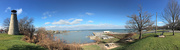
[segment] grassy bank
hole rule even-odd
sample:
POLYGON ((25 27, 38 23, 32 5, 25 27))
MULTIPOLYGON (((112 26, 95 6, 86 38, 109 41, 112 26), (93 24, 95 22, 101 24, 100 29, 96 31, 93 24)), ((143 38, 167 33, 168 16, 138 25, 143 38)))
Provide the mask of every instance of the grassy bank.
POLYGON ((83 48, 82 46, 83 50, 101 50, 101 48, 97 45, 89 45, 87 46, 83 46, 83 48))
MULTIPOLYGON (((180 33, 175 33, 175 36, 172 36, 172 33, 166 33, 163 35, 167 36, 165 38, 161 38, 150 36, 141 40, 138 41, 132 44, 127 47, 126 46, 126 50, 179 50, 180 48, 180 42, 179 37, 180 39, 180 33)), ((152 32, 151 34, 153 34, 152 32)), ((159 32, 158 34, 160 34, 159 32)))
MULTIPOLYGON (((122 45, 123 46, 118 47, 114 49, 111 50, 179 50, 180 48, 180 42, 179 37, 180 39, 180 33, 175 33, 175 36, 172 35, 172 33, 165 33, 163 34, 167 37, 164 38, 154 37, 155 33, 150 33, 146 34, 143 34, 143 36, 144 38, 140 40, 134 41, 136 42, 128 43, 124 43, 120 44, 122 43, 119 44, 122 45)), ((157 33, 159 35, 162 33, 157 33)))
POLYGON ((20 39, 24 36, 22 35, 12 35, 4 34, 0 34, 0 50, 44 50, 46 49, 42 47, 32 43, 28 43, 24 41, 23 41, 20 39))

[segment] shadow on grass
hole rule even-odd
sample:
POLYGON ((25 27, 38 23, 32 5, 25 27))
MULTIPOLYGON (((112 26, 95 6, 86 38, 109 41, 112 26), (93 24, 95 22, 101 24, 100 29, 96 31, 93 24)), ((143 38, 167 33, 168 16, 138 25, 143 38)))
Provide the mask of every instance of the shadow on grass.
POLYGON ((48 50, 40 46, 27 45, 13 45, 12 47, 7 50, 48 50))

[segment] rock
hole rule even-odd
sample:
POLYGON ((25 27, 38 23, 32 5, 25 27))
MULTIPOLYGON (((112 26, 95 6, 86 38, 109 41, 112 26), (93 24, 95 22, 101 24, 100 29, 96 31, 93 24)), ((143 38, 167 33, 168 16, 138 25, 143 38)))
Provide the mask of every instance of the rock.
POLYGON ((166 36, 163 35, 159 35, 161 36, 157 36, 163 38, 166 36))
POLYGON ((106 43, 105 46, 106 49, 110 49, 118 47, 114 44, 116 43, 106 43))
POLYGON ((128 42, 133 42, 133 40, 129 39, 124 41, 128 42))

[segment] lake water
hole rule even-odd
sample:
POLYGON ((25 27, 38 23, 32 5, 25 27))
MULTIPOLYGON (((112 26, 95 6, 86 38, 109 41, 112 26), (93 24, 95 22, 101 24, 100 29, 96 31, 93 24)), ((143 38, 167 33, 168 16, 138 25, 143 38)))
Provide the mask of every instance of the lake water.
POLYGON ((93 32, 98 32, 109 31, 123 33, 128 33, 128 29, 97 29, 93 30, 71 30, 70 32, 61 34, 55 34, 54 36, 56 37, 64 40, 68 43, 75 43, 73 42, 80 43, 88 43, 95 42, 95 41, 90 39, 88 36, 93 35, 93 32))

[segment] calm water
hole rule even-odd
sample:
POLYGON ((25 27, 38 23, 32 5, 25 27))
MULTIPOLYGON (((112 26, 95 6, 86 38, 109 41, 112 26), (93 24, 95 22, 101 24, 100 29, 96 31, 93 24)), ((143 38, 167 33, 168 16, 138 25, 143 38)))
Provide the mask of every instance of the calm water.
POLYGON ((61 34, 55 34, 54 36, 56 37, 67 41, 67 43, 74 43, 72 42, 81 43, 89 43, 94 42, 96 41, 92 40, 88 37, 86 36, 93 35, 92 31, 93 32, 98 32, 109 31, 122 33, 126 33, 129 31, 126 29, 97 29, 95 30, 70 30, 72 31, 67 33, 61 34))

